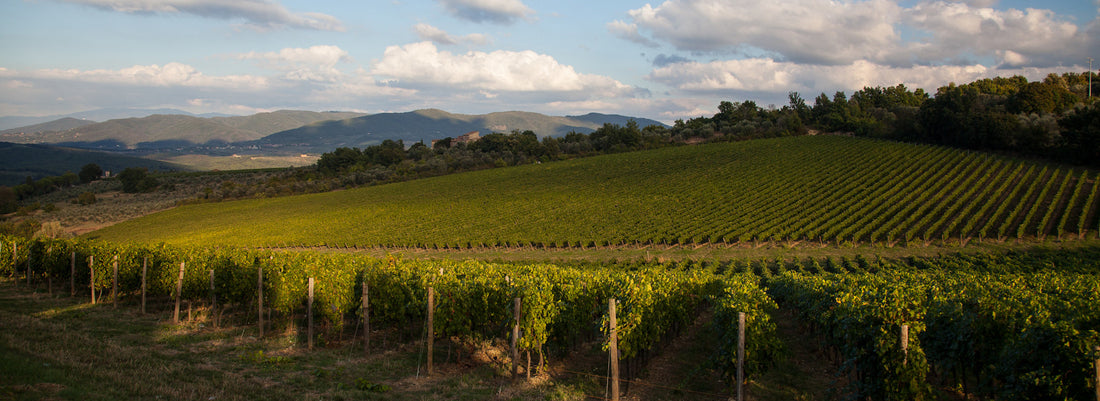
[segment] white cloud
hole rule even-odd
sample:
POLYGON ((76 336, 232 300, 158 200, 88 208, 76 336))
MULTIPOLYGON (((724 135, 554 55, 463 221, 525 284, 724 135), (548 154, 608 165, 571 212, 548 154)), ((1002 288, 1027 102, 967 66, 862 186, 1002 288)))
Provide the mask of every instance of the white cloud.
POLYGON ((372 72, 376 75, 393 78, 396 86, 450 88, 458 90, 484 90, 492 92, 569 92, 584 93, 594 96, 619 96, 631 93, 633 89, 613 79, 597 75, 577 73, 572 66, 562 65, 550 56, 530 51, 494 51, 489 53, 472 51, 462 54, 440 51, 430 42, 421 42, 402 46, 391 46, 386 49, 382 59, 375 64, 372 72))
POLYGON ((1100 18, 1082 28, 1049 10, 1033 9, 993 9, 994 0, 950 1, 920 1, 907 8, 888 0, 797 0, 778 2, 764 2, 748 0, 668 0, 657 6, 646 5, 628 12, 632 22, 612 21, 607 28, 618 36, 647 46, 649 41, 669 44, 682 51, 748 58, 762 58, 816 65, 847 65, 860 60, 900 67, 919 65, 955 65, 990 64, 989 60, 1014 66, 1047 67, 1074 64, 1100 47, 1095 35, 1100 26, 1100 18))
POLYGON ((527 18, 535 13, 519 0, 438 0, 450 14, 458 18, 480 23, 485 22, 504 24, 509 24, 521 19, 527 18))
POLYGON ((269 83, 267 78, 245 75, 211 76, 204 75, 193 67, 182 63, 171 62, 164 65, 138 65, 117 70, 98 69, 94 70, 60 69, 45 69, 22 72, 11 70, 0 71, 0 76, 9 76, 29 81, 40 80, 77 81, 92 83, 102 83, 138 86, 152 86, 211 87, 227 89, 240 89, 266 87, 269 83))
POLYGON ((352 60, 346 51, 336 46, 326 45, 319 45, 306 48, 286 48, 276 52, 267 52, 263 53, 251 52, 238 55, 237 59, 250 60, 259 60, 264 67, 281 71, 285 71, 285 78, 291 80, 330 81, 338 79, 342 74, 336 66, 342 62, 348 62, 352 60))
POLYGON ((1096 38, 1089 38, 1085 30, 1047 10, 1032 9, 1020 10, 1015 9, 1001 10, 973 7, 963 3, 924 2, 904 11, 903 23, 930 35, 930 39, 907 46, 918 54, 918 62, 933 62, 974 57, 978 58, 999 56, 1000 61, 1013 65, 1054 66, 1074 63, 1087 56, 1084 52, 1091 40, 1095 46, 1096 38))
POLYGON ((441 45, 455 45, 460 44, 479 45, 483 45, 489 42, 489 36, 482 34, 469 34, 462 37, 456 37, 443 30, 431 25, 422 23, 418 23, 412 28, 421 41, 429 41, 441 45))
POLYGON ((952 82, 964 83, 987 77, 1021 75, 1033 80, 1041 79, 1048 73, 1062 71, 1074 71, 1075 66, 1058 69, 988 67, 980 64, 960 66, 925 66, 895 67, 862 60, 846 65, 812 65, 763 59, 728 60, 705 63, 679 63, 656 69, 646 78, 684 91, 700 93, 769 93, 773 95, 784 94, 789 91, 797 91, 805 94, 826 93, 841 91, 851 92, 866 87, 904 85, 910 88, 922 88, 932 93, 940 87, 952 82))
POLYGON ((105 10, 135 14, 188 14, 209 18, 232 20, 241 19, 247 21, 246 25, 263 30, 270 29, 293 28, 332 31, 344 31, 343 24, 336 18, 326 14, 312 12, 300 13, 293 13, 274 1, 264 0, 57 0, 65 2, 86 5, 105 10))
POLYGON ((614 35, 623 39, 649 47, 659 47, 658 43, 644 36, 639 33, 637 24, 633 23, 627 23, 619 20, 615 20, 607 24, 608 31, 614 35))
MULTIPOLYGON (((754 54, 762 52, 783 60, 819 64, 844 64, 860 58, 880 58, 900 38, 894 26, 902 9, 895 2, 884 0, 855 1, 797 0, 779 2, 747 0, 669 0, 656 7, 649 5, 627 12, 639 29, 648 32, 656 40, 669 43, 683 51, 754 54)), ((622 22, 619 29, 630 25, 622 22)))

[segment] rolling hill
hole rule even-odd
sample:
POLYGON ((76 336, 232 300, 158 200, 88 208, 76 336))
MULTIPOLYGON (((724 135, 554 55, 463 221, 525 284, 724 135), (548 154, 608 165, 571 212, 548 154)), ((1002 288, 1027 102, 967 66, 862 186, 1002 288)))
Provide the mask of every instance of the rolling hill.
POLYGON ((119 172, 128 167, 144 167, 155 171, 186 170, 183 167, 169 163, 135 157, 119 155, 114 153, 32 144, 17 144, 0 142, 0 180, 0 185, 15 185, 23 183, 28 175, 34 179, 61 175, 67 172, 77 173, 86 164, 95 163, 106 171, 119 172))
POLYGON ((898 243, 1046 237, 1075 238, 1097 232, 1100 194, 1097 172, 1023 161, 941 147, 834 136, 809 136, 677 147, 473 172, 359 189, 293 197, 239 201, 181 207, 103 229, 88 236, 105 240, 251 246, 309 245, 413 246, 425 247, 518 246, 566 247, 656 243, 677 244, 783 241, 898 243))
POLYGON ((95 121, 68 117, 37 124, 0 131, 0 135, 15 134, 21 134, 32 135, 40 133, 63 131, 81 127, 88 125, 95 124, 95 121))
POLYGON ((207 144, 222 144, 255 140, 273 133, 320 121, 332 119, 338 120, 363 115, 359 113, 292 111, 287 110, 236 117, 212 117, 208 118, 178 114, 159 114, 138 118, 113 119, 104 122, 79 126, 68 129, 51 131, 30 131, 25 127, 0 133, 0 141, 23 143, 54 144, 72 147, 111 150, 134 149, 157 149, 183 147, 207 144))
POLYGON ((531 130, 540 136, 563 135, 571 131, 589 133, 606 123, 624 125, 631 119, 636 120, 640 126, 663 125, 658 121, 615 115, 592 113, 583 116, 563 117, 516 111, 474 115, 453 114, 441 110, 430 109, 403 113, 385 113, 369 115, 346 112, 319 112, 284 110, 245 116, 207 118, 180 114, 160 114, 137 118, 114 119, 99 123, 77 124, 78 120, 60 120, 37 126, 22 127, 0 132, 0 142, 52 144, 70 147, 104 150, 151 150, 234 145, 240 147, 257 146, 284 152, 323 153, 342 146, 363 147, 379 143, 387 139, 402 140, 408 143, 453 137, 472 131, 487 133, 531 130))
POLYGON ((475 115, 457 114, 435 109, 426 109, 402 113, 385 113, 369 115, 340 121, 325 121, 270 135, 255 143, 268 146, 296 146, 312 150, 329 151, 338 147, 363 147, 380 143, 384 140, 403 140, 407 144, 420 141, 427 143, 434 139, 453 137, 472 131, 479 131, 485 134, 496 132, 506 133, 515 130, 532 130, 540 137, 562 135, 571 131, 590 133, 605 123, 625 124, 629 119, 634 119, 642 126, 663 124, 657 121, 623 116, 591 113, 581 118, 552 116, 535 113, 514 111, 475 115))

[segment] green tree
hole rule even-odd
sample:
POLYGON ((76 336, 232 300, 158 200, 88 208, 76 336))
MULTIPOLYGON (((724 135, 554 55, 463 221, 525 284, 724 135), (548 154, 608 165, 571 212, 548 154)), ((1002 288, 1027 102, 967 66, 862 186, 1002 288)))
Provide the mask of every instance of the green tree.
POLYGON ((146 168, 136 168, 132 167, 126 169, 117 176, 122 184, 122 188, 123 192, 131 193, 148 192, 154 191, 159 184, 156 179, 149 176, 146 168))
POLYGON ((103 176, 104 171, 101 167, 94 163, 90 163, 83 166, 78 175, 81 182, 88 183, 98 179, 103 176))
POLYGON ((18 209, 18 198, 14 189, 7 186, 0 186, 0 214, 12 213, 18 209))

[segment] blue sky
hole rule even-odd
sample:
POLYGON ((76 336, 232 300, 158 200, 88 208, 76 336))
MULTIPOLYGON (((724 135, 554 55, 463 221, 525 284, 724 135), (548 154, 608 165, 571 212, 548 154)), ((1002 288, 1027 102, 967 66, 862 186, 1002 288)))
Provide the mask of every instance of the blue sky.
POLYGON ((474 114, 515 109, 557 115, 599 112, 632 115, 665 121, 714 114, 719 101, 755 100, 762 105, 783 105, 790 90, 810 100, 818 94, 902 83, 931 91, 946 84, 993 76, 1023 75, 1035 80, 1050 73, 1085 72, 1088 57, 1100 57, 1100 0, 1027 2, 1006 0, 908 1, 795 0, 771 2, 755 0, 585 1, 479 0, 313 1, 241 0, 0 0, 0 116, 56 115, 99 108, 177 108, 196 113, 215 112, 245 114, 282 109, 361 111, 371 113, 432 108, 474 114))

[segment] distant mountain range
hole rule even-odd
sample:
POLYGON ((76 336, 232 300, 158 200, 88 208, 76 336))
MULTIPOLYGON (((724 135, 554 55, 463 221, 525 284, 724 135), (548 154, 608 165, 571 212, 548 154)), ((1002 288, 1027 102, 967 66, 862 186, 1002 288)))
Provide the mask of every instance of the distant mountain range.
POLYGON ((324 120, 337 120, 361 116, 361 113, 293 111, 277 111, 246 116, 220 117, 200 117, 177 114, 159 114, 138 118, 114 119, 99 123, 85 124, 66 129, 50 131, 39 129, 48 126, 63 126, 60 121, 73 121, 69 118, 37 125, 0 131, 0 142, 51 144, 78 148, 108 150, 188 148, 201 145, 222 146, 232 143, 257 140, 273 133, 324 120))
POLYGON ((663 124, 654 120, 624 116, 593 113, 580 116, 549 116, 537 113, 514 111, 475 115, 456 114, 436 109, 428 109, 402 113, 385 113, 369 115, 345 112, 278 111, 247 116, 221 117, 202 117, 179 114, 159 114, 138 118, 113 119, 100 123, 91 123, 71 117, 8 130, 0 131, 0 142, 49 144, 88 149, 113 150, 134 150, 189 149, 199 146, 218 148, 235 147, 316 153, 327 152, 339 147, 363 147, 379 143, 387 139, 404 141, 408 144, 456 136, 472 131, 479 131, 483 134, 531 130, 541 137, 563 135, 570 132, 591 133, 606 123, 622 125, 634 119, 640 127, 663 124))
POLYGON ((479 131, 483 135, 496 132, 509 133, 514 130, 523 131, 530 130, 540 137, 565 135, 570 132, 591 133, 606 123, 624 124, 633 118, 642 127, 650 125, 664 125, 657 121, 623 116, 592 113, 578 118, 572 117, 549 116, 537 113, 514 111, 475 115, 456 114, 436 109, 426 109, 402 113, 382 113, 338 121, 326 121, 272 134, 257 141, 258 145, 291 146, 330 149, 338 147, 363 147, 380 143, 385 140, 402 140, 409 144, 421 141, 429 144, 431 140, 457 136, 472 131, 479 131))
POLYGON ((12 116, 0 117, 0 130, 9 130, 15 128, 25 127, 68 118, 80 120, 89 120, 94 123, 115 119, 144 117, 157 114, 172 115, 184 115, 196 117, 228 117, 233 115, 220 113, 193 114, 182 110, 161 108, 162 109, 107 108, 60 115, 32 117, 24 116, 12 116))

